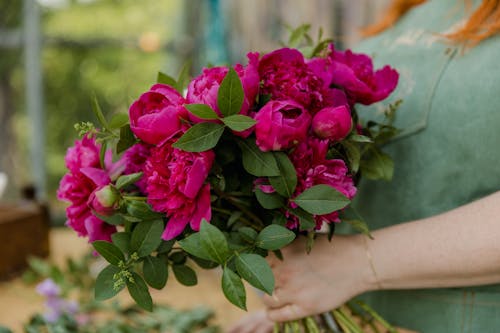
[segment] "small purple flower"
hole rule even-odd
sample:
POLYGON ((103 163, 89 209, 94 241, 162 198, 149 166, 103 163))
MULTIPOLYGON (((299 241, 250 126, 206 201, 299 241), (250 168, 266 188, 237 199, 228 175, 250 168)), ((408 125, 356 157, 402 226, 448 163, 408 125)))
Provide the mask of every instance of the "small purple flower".
POLYGON ((51 278, 46 279, 37 285, 36 288, 37 293, 48 298, 56 297, 59 296, 61 291, 60 288, 51 278))

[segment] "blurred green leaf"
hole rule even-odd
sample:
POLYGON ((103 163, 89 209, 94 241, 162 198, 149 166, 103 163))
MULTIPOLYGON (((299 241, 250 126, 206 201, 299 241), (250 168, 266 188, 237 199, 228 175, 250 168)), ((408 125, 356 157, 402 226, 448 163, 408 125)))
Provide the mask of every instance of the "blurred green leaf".
POLYGON ((120 135, 119 140, 116 146, 116 150, 117 154, 119 154, 123 152, 129 148, 137 142, 137 141, 133 133, 130 128, 130 125, 126 125, 121 127, 120 130, 120 135))
POLYGON ((114 115, 113 115, 109 123, 109 128, 113 130, 115 129, 119 129, 120 128, 127 125, 129 122, 129 118, 128 114, 124 113, 118 113, 114 115))
POLYGON ((175 79, 168 75, 164 73, 160 72, 158 72, 157 77, 157 83, 166 84, 170 86, 175 88, 177 85, 177 83, 175 79))
POLYGON ((254 192, 257 200, 262 207, 266 209, 275 209, 283 207, 285 203, 285 199, 277 193, 266 193, 261 190, 262 189, 256 188, 254 192))
POLYGON ((121 189, 127 186, 135 183, 142 178, 143 174, 142 172, 138 172, 130 174, 126 175, 119 176, 116 182, 116 187, 117 189, 121 189))
POLYGON ((124 253, 129 253, 130 251, 130 243, 131 237, 130 233, 126 232, 117 232, 111 235, 111 236, 113 244, 114 244, 124 253))
POLYGON ((183 250, 192 255, 206 260, 211 260, 211 256, 205 251, 204 250, 201 244, 200 237, 200 233, 198 232, 199 233, 194 233, 187 237, 179 241, 179 244, 183 250))

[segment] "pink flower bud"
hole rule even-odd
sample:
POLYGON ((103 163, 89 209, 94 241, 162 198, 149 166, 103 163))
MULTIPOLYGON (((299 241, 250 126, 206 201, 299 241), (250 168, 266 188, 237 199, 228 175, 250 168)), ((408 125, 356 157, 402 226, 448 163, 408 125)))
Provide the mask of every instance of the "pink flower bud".
POLYGON ((111 185, 107 185, 97 189, 93 192, 89 198, 89 206, 98 214, 105 216, 110 215, 114 212, 117 207, 119 202, 120 196, 119 192, 111 185))
POLYGON ((313 117, 312 124, 312 128, 315 134, 320 138, 325 139, 329 139, 333 141, 339 141, 347 136, 351 130, 352 122, 350 111, 346 104, 341 106, 325 108, 321 110, 313 117))

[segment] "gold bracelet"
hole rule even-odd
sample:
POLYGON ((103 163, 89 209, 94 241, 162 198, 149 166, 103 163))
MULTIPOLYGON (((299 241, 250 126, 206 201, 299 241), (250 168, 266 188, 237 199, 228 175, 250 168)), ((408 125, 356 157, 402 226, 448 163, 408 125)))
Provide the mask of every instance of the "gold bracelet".
POLYGON ((375 279, 375 283, 378 289, 381 290, 383 289, 382 284, 381 284, 373 261, 373 257, 369 249, 368 242, 368 237, 366 236, 362 236, 364 241, 366 256, 367 254, 368 261, 372 272, 375 279))

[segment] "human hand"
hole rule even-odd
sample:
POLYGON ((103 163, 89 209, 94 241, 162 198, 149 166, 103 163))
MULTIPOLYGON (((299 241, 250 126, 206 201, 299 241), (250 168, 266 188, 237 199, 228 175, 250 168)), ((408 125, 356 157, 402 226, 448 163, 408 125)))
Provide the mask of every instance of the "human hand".
POLYGON ((271 333, 273 330, 274 323, 268 318, 265 310, 261 310, 250 313, 242 318, 236 323, 229 328, 225 333, 271 333))
POLYGON ((344 236, 336 235, 330 243, 325 235, 318 237, 310 253, 306 253, 306 239, 302 237, 281 251, 285 260, 280 260, 274 256, 270 256, 269 261, 276 280, 273 296, 264 295, 263 300, 268 309, 267 313, 270 320, 279 322, 295 320, 304 317, 329 311, 338 307, 353 297, 373 288, 375 281, 362 239, 363 235, 344 236))

